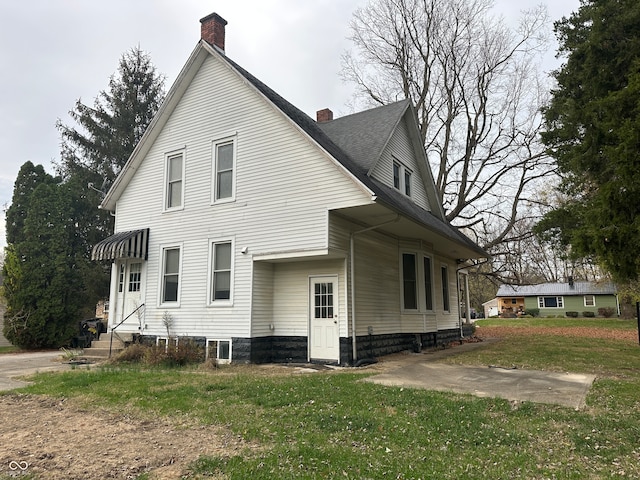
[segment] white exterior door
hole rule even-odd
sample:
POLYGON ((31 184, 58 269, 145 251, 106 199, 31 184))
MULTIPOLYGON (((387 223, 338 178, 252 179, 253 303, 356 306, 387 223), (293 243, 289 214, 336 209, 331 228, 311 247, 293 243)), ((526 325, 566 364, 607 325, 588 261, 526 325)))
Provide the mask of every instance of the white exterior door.
POLYGON ((142 290, 142 261, 136 260, 123 261, 118 264, 118 271, 115 314, 111 326, 115 327, 126 318, 129 317, 120 328, 121 330, 131 331, 133 326, 136 330, 141 327, 143 308, 134 313, 142 304, 141 294, 142 290))
POLYGON ((309 354, 311 360, 318 360, 339 361, 339 328, 338 281, 337 276, 310 277, 310 299, 309 354))

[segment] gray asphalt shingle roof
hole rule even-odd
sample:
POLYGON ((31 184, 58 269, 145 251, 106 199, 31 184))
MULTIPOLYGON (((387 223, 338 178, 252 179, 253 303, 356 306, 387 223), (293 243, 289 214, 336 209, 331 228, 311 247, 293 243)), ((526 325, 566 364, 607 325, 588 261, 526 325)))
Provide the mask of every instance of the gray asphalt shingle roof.
POLYGON ((531 296, 560 296, 610 294, 616 294, 617 292, 615 285, 609 282, 595 283, 597 282, 574 282, 573 285, 566 283, 546 283, 535 285, 501 285, 498 290, 497 297, 509 297, 520 296, 524 297, 531 296))
POLYGON ((318 126, 342 149, 360 166, 368 172, 373 168, 399 121, 410 104, 409 100, 404 100, 394 103, 338 118, 329 122, 320 123, 318 126))
POLYGON ((454 241, 461 243, 477 253, 479 257, 488 257, 487 253, 471 240, 449 224, 407 199, 402 194, 370 177, 368 173, 372 165, 379 157, 391 134, 409 105, 409 99, 339 118, 325 125, 318 123, 225 55, 220 56, 227 62, 269 100, 376 195, 377 200, 406 216, 420 223, 454 241), (348 152, 339 145, 349 145, 348 152))

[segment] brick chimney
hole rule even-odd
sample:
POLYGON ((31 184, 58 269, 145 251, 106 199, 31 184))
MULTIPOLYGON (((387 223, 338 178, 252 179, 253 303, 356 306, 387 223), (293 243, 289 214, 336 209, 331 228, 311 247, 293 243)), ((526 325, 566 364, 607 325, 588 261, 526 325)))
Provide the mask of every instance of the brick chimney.
POLYGON ((213 13, 200 19, 201 25, 201 39, 217 47, 224 52, 225 50, 225 27, 228 22, 216 13, 213 13))
POLYGON ((317 111, 316 116, 317 114, 317 122, 319 123, 328 122, 333 120, 333 113, 330 109, 326 108, 325 109, 317 111))

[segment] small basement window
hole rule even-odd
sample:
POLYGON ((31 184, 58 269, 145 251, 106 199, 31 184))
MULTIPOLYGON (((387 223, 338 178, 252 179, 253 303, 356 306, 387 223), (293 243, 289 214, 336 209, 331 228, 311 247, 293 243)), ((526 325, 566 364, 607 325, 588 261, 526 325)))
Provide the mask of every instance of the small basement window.
POLYGON ((206 351, 206 359, 214 358, 220 363, 231 363, 231 340, 207 340, 206 351))

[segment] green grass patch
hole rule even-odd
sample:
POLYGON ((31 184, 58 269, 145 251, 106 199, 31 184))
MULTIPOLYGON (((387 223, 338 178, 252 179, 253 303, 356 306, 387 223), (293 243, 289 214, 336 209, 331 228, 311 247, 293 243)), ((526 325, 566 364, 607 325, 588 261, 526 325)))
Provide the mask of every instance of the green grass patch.
POLYGON ((592 338, 568 337, 564 336, 540 334, 534 335, 513 336, 460 356, 446 358, 447 363, 485 365, 493 365, 505 367, 515 366, 519 368, 580 373, 592 373, 602 376, 610 376, 631 375, 637 378, 640 374, 640 348, 637 344, 626 341, 592 338))
POLYGON ((480 327, 485 326, 526 327, 583 327, 612 329, 637 330, 638 325, 636 320, 631 320, 614 318, 537 318, 521 318, 517 319, 497 318, 492 318, 477 320, 474 324, 480 327))
MULTIPOLYGON (((71 398, 87 407, 98 405, 136 417, 188 417, 193 423, 222 425, 234 433, 263 446, 231 457, 201 457, 190 466, 186 479, 208 478, 297 479, 352 478, 531 479, 555 478, 563 479, 640 478, 640 346, 626 341, 544 335, 516 335, 444 361, 473 365, 492 365, 597 374, 597 379, 589 394, 583 412, 552 405, 526 403, 515 406, 504 400, 381 386, 360 381, 368 374, 358 370, 300 375, 261 375, 259 367, 231 366, 208 372, 192 368, 102 368, 35 375, 36 383, 21 392, 71 398)), ((534 319, 482 320, 479 325, 584 327, 586 322, 598 328, 637 328, 635 322, 615 319, 534 319)))
POLYGON ((17 347, 13 346, 2 346, 4 347, 0 347, 0 354, 5 354, 16 353, 21 352, 21 349, 17 347))
POLYGON ((20 391, 75 399, 86 406, 97 405, 143 418, 157 416, 188 417, 196 424, 218 424, 264 447, 231 457, 200 457, 184 478, 319 479, 435 478, 442 479, 547 479, 640 478, 640 347, 628 342, 537 335, 516 337, 447 359, 458 363, 482 365, 493 364, 561 371, 595 373, 599 376, 587 399, 587 407, 583 412, 552 405, 525 403, 514 408, 507 400, 381 386, 359 381, 367 374, 357 370, 299 375, 261 376, 258 367, 230 366, 207 372, 191 368, 173 369, 103 368, 34 376, 37 383, 20 391))

